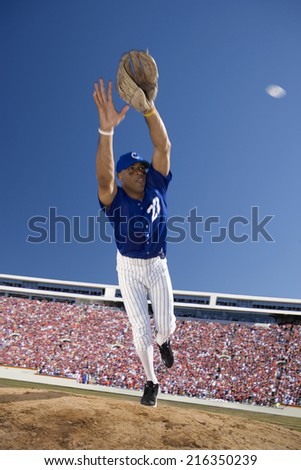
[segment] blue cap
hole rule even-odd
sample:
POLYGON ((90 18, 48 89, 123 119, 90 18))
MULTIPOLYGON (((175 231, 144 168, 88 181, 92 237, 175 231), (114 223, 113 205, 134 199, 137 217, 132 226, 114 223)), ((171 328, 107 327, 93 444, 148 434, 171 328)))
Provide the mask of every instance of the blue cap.
POLYGON ((116 172, 117 174, 123 170, 133 165, 138 162, 142 163, 146 168, 149 168, 150 166, 149 162, 148 162, 137 153, 135 152, 129 152, 129 153, 122 155, 119 159, 116 165, 116 172))

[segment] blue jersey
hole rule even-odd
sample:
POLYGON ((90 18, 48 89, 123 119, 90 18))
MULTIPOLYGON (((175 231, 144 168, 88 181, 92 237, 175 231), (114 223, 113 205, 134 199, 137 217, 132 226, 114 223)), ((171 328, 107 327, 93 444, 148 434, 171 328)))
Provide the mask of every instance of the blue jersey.
POLYGON ((144 197, 142 201, 129 197, 121 187, 118 187, 117 193, 111 205, 107 210, 100 200, 101 209, 104 209, 114 229, 114 235, 116 244, 119 251, 122 255, 133 258, 142 258, 146 259, 158 256, 165 257, 166 253, 167 219, 167 211, 166 194, 168 186, 173 176, 169 173, 166 178, 151 165, 147 173, 144 197))

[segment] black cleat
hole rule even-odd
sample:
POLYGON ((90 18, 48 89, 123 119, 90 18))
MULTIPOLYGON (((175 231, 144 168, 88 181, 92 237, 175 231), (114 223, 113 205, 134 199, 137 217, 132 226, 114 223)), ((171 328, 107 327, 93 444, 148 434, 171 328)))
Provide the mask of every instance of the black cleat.
POLYGON ((157 397, 159 390, 159 384, 155 384, 151 381, 147 381, 144 387, 144 392, 140 402, 142 405, 156 407, 157 405, 157 397))
POLYGON ((163 363, 167 368, 171 368, 173 366, 174 362, 174 357, 172 349, 170 344, 170 340, 168 340, 161 345, 162 346, 158 345, 160 351, 161 357, 163 363))

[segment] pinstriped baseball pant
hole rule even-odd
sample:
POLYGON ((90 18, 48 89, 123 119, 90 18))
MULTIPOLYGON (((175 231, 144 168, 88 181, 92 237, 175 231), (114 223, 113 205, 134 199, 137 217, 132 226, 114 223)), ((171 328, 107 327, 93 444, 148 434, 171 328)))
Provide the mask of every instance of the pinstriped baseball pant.
POLYGON ((146 350, 152 343, 152 333, 148 308, 147 297, 151 301, 157 335, 157 343, 162 344, 173 333, 176 327, 176 319, 174 314, 172 286, 166 260, 159 257, 148 259, 131 258, 122 255, 117 250, 117 263, 118 279, 126 311, 132 327, 134 345, 137 351, 141 351, 146 350))

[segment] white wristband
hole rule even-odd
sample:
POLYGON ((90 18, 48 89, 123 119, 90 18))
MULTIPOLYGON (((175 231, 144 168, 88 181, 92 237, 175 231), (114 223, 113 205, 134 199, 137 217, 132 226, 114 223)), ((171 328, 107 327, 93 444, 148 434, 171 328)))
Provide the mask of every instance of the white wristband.
POLYGON ((99 134, 107 136, 112 136, 114 134, 114 130, 110 131, 104 131, 99 128, 98 130, 99 134))

